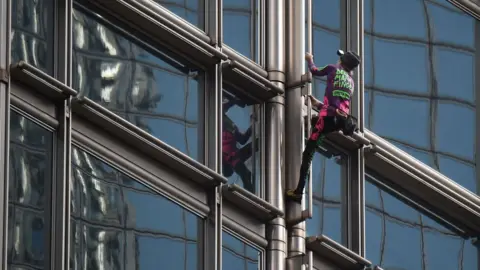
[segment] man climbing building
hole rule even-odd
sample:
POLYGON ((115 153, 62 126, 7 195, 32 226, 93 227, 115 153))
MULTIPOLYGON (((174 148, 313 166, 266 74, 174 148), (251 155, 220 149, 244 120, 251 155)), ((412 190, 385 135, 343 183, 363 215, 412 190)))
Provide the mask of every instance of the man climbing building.
MULTIPOLYGON (((245 164, 245 162, 252 154, 252 147, 251 143, 244 145, 252 135, 252 127, 250 126, 244 133, 240 132, 238 128, 232 120, 226 114, 231 107, 235 105, 242 106, 233 98, 225 98, 223 101, 223 121, 222 144, 222 158, 223 176, 230 177, 234 172, 239 175, 243 183, 243 187, 247 190, 253 193, 255 192, 255 186, 252 178, 252 174, 245 164), (245 146, 238 150, 237 143, 245 146)), ((253 121, 253 114, 250 119, 253 121)), ((255 147, 258 148, 258 142, 255 147)))
POLYGON ((318 119, 307 142, 302 157, 302 163, 300 169, 300 177, 296 190, 287 190, 286 194, 287 198, 293 200, 301 202, 304 189, 309 173, 310 168, 317 146, 321 144, 327 134, 340 130, 346 135, 352 135, 356 127, 355 121, 349 114, 350 104, 350 100, 354 90, 354 83, 352 77, 353 70, 360 64, 360 58, 356 53, 352 52, 343 53, 340 49, 337 53, 340 57, 338 63, 334 65, 328 65, 320 69, 315 66, 312 55, 307 52, 305 58, 308 64, 309 69, 312 74, 320 77, 327 76, 327 85, 325 91, 324 100, 323 104, 312 96, 309 97, 313 106, 317 107, 320 111, 318 115, 318 119))

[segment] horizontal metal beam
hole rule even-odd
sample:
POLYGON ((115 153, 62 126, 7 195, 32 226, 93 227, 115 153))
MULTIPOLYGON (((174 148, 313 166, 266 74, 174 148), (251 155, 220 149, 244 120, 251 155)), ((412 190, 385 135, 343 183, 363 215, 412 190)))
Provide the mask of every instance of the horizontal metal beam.
POLYGON ((283 89, 279 87, 268 79, 251 70, 239 62, 234 60, 229 60, 222 63, 223 73, 225 81, 243 89, 253 96, 258 99, 265 100, 271 99, 277 95, 285 93, 283 89))
POLYGON ((224 215, 222 218, 222 222, 225 227, 231 230, 237 234, 258 246, 263 248, 267 247, 268 243, 268 241, 264 238, 253 232, 249 230, 244 226, 243 226, 235 221, 224 215))
POLYGON ((81 100, 77 99, 73 102, 73 112, 82 115, 88 119, 93 123, 102 127, 115 136, 140 149, 159 161, 167 165, 171 168, 197 182, 207 187, 212 187, 217 186, 228 181, 226 178, 174 148, 170 146, 117 115, 102 106, 87 98, 82 98, 81 100))
POLYGON ((231 48, 227 45, 223 44, 222 50, 228 57, 228 58, 240 63, 248 69, 251 71, 248 73, 255 73, 262 77, 267 78, 268 76, 268 72, 262 67, 256 63, 237 52, 231 48))
POLYGON ((33 106, 29 103, 18 97, 14 94, 12 93, 10 96, 10 104, 38 119, 42 122, 55 129, 60 126, 59 125, 59 121, 47 113, 33 106))
POLYGON ((313 251, 317 256, 325 258, 333 262, 339 269, 346 270, 362 270, 367 267, 371 266, 371 262, 367 260, 350 250, 340 244, 336 242, 324 235, 316 236, 307 237, 306 241, 307 249, 313 251))
POLYGON ((102 157, 112 162, 148 183, 150 187, 160 193, 164 196, 175 201, 183 206, 196 212, 200 212, 205 216, 209 213, 210 209, 206 204, 204 204, 178 189, 155 178, 152 174, 148 173, 124 159, 119 158, 115 153, 109 150, 98 143, 93 141, 86 135, 76 129, 72 129, 72 140, 77 147, 84 149, 102 157))
POLYGON ((382 180, 388 182, 395 187, 395 190, 402 193, 412 198, 419 203, 426 206, 434 213, 465 232, 463 233, 470 236, 475 236, 480 234, 480 209, 475 203, 464 198, 453 190, 444 185, 442 185, 436 180, 421 172, 417 169, 402 161, 402 156, 407 154, 397 152, 393 153, 385 149, 381 146, 375 144, 375 151, 365 155, 367 168, 372 171, 381 176, 382 180))
POLYGON ((235 184, 230 184, 222 186, 222 197, 225 198, 235 204, 236 206, 253 215, 255 215, 256 218, 265 222, 272 220, 277 217, 284 217, 284 212, 267 202, 255 195, 247 191, 241 187, 235 184))
POLYGON ((365 137, 373 144, 380 147, 398 159, 401 162, 398 164, 403 164, 408 165, 415 169, 419 173, 423 174, 434 180, 432 184, 440 189, 448 191, 449 193, 456 194, 455 198, 480 212, 480 197, 460 185, 442 174, 409 155, 373 133, 369 130, 365 130, 365 137))
POLYGON ((185 55, 190 59, 198 64, 207 64, 213 65, 218 63, 222 60, 226 60, 228 57, 218 49, 210 44, 210 38, 205 34, 159 5, 152 1, 122 0, 79 0, 80 3, 85 4, 88 8, 99 9, 104 17, 112 17, 126 24, 134 29, 138 33, 145 35, 153 41, 158 42, 168 49, 179 54, 185 55))
POLYGON ((58 101, 62 101, 66 99, 71 96, 77 96, 78 92, 52 77, 39 69, 28 63, 22 60, 17 63, 11 65, 10 70, 10 74, 13 80, 31 87, 42 94, 51 98, 58 101))
POLYGON ((478 20, 480 20, 480 5, 478 1, 468 0, 446 0, 449 2, 460 9, 471 15, 478 20))

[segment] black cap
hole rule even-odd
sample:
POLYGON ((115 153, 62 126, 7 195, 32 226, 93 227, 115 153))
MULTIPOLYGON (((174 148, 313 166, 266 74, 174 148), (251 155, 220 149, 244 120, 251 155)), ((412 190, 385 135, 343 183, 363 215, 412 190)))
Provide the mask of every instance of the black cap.
POLYGON ((345 53, 341 50, 338 50, 336 54, 340 56, 340 59, 342 63, 347 69, 352 70, 356 68, 360 63, 361 62, 360 57, 359 55, 354 52, 350 51, 349 51, 345 53))

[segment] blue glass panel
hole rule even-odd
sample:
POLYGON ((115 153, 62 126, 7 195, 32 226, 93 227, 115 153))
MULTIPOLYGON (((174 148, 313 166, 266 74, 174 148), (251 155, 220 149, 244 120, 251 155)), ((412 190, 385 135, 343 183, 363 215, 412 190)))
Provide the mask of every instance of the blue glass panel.
POLYGON ((412 0, 396 1, 392 0, 380 1, 367 0, 365 4, 365 82, 368 89, 365 94, 366 123, 368 128, 426 164, 446 174, 475 193, 478 189, 470 174, 476 170, 475 158, 478 141, 476 131, 476 90, 475 82, 477 53, 474 45, 476 38, 475 19, 457 8, 447 0, 424 1, 412 0), (369 27, 372 23, 376 24, 373 30, 369 27), (440 160, 448 156, 449 162, 440 160))
POLYGON ((261 141, 260 116, 254 105, 249 105, 250 103, 242 100, 230 92, 224 91, 223 100, 222 151, 222 174, 229 179, 229 183, 233 183, 243 187, 253 193, 259 195, 261 190, 260 175, 261 177, 261 159, 259 151, 261 141))
POLYGON ((184 19, 193 25, 203 30, 205 27, 205 4, 204 0, 153 0, 155 2, 163 6, 180 17, 184 19))
POLYGON ((199 240, 203 231, 202 225, 203 221, 197 216, 156 193, 141 183, 127 176, 84 151, 75 147, 72 152, 72 182, 71 221, 72 225, 71 238, 72 244, 70 257, 72 269, 132 269, 151 270, 158 269, 159 265, 174 270, 196 270, 204 259, 198 258, 204 245, 199 240))
POLYGON ((412 270, 435 269, 478 269, 477 250, 470 242, 460 237, 428 217, 389 194, 383 191, 371 183, 371 178, 367 175, 366 190, 366 256, 374 265, 379 265, 384 269, 407 269, 412 270), (379 201, 374 194, 379 194, 379 201))
POLYGON ((116 33, 111 25, 104 22, 100 22, 77 10, 74 10, 73 53, 73 86, 87 97, 107 108, 157 138, 176 148, 194 159, 200 159, 198 151, 202 144, 199 140, 200 112, 199 106, 201 93, 203 89, 204 74, 200 71, 175 62, 163 55, 154 55, 137 44, 116 33))
POLYGON ((11 22, 12 26, 11 39, 11 62, 15 63, 22 60, 53 76, 54 49, 55 51, 54 38, 55 29, 54 25, 55 1, 51 0, 26 0, 24 1, 11 1, 11 22))
POLYGON ((53 151, 53 133, 45 129, 14 111, 11 111, 10 120, 9 190, 8 207, 8 259, 7 264, 9 269, 23 269, 27 264, 30 269, 46 269, 47 259, 45 249, 47 248, 46 235, 49 229, 47 223, 49 218, 48 211, 50 198, 48 197, 53 171, 52 161, 54 156, 53 151))
POLYGON ((260 269, 260 258, 261 254, 260 251, 251 245, 244 242, 230 234, 224 231, 222 234, 223 245, 222 252, 222 269, 237 270, 256 270, 260 269))
MULTIPOLYGON (((312 162, 312 176, 313 198, 313 215, 312 219, 307 220, 307 235, 311 236, 323 234, 340 243, 345 244, 342 238, 342 209, 343 199, 342 192, 344 177, 343 170, 345 169, 341 164, 340 157, 336 158, 328 158, 319 153, 316 153, 312 162)), ((306 190, 308 192, 308 184, 306 190)))
POLYGON ((228 0, 223 2, 223 38, 225 44, 244 56, 258 63, 260 62, 259 54, 260 50, 259 42, 260 40, 260 12, 258 8, 259 4, 257 0, 251 1, 247 0, 237 1, 228 0))

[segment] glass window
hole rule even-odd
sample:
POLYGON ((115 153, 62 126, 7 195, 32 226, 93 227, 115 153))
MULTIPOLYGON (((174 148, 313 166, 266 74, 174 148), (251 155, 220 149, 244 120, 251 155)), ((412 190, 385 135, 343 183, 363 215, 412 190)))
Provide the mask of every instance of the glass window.
POLYGON ((73 31, 73 69, 74 87, 87 97, 107 108, 152 135, 183 152, 194 159, 200 159, 199 149, 203 146, 199 132, 202 118, 199 104, 202 99, 204 84, 204 72, 186 66, 166 55, 155 55, 114 31, 114 27, 106 23, 99 22, 88 15, 78 10, 74 10, 73 15, 74 20, 73 31))
POLYGON ((261 163, 259 151, 260 147, 260 117, 258 105, 253 104, 250 102, 242 100, 230 92, 224 90, 223 93, 222 155, 222 174, 229 179, 229 183, 234 183, 243 187, 247 190, 255 194, 260 194, 262 187, 260 182, 261 176, 261 163))
POLYGON ((262 252, 258 249, 253 246, 248 244, 244 242, 238 238, 227 232, 223 231, 222 236, 222 269, 235 270, 259 270, 263 268, 261 265, 262 252))
MULTIPOLYGON (((347 163, 347 156, 336 156, 329 158, 318 151, 315 155, 312 162, 312 166, 313 206, 313 218, 307 220, 307 235, 312 236, 325 235, 339 243, 346 244, 346 240, 342 236, 342 220, 344 205, 343 192, 346 174, 346 165, 341 165, 347 163)), ((308 183, 306 189, 308 192, 308 183)))
POLYGON ((51 182, 53 169, 52 165, 53 153, 53 133, 45 129, 14 111, 11 111, 10 120, 10 155, 8 213, 8 269, 23 269, 27 265, 32 269, 46 269, 47 260, 45 250, 48 246, 48 217, 46 213, 50 199, 46 197, 51 186, 51 182))
MULTIPOLYGON (((314 0, 312 3, 312 45, 315 64, 320 67, 329 64, 333 64, 338 61, 338 57, 335 52, 341 47, 341 20, 342 16, 340 0, 314 0)), ((314 77, 312 85, 312 94, 322 101, 326 85, 326 77, 314 77)))
POLYGON ((12 25, 11 48, 12 63, 23 60, 30 64, 35 66, 48 74, 53 75, 53 66, 54 38, 54 0, 25 0, 23 1, 11 1, 12 9, 12 17, 11 21, 12 25))
POLYGON ((372 184, 372 179, 367 175, 365 184, 366 212, 366 257, 374 264, 379 265, 384 269, 407 269, 411 270, 432 269, 478 269, 477 250, 469 241, 460 237, 428 217, 372 184))
POLYGON ((475 147, 478 134, 474 134, 476 130, 475 69, 478 56, 475 47, 475 19, 455 7, 446 0, 428 1, 406 0, 402 1, 388 0, 383 1, 365 0, 365 7, 365 92, 366 124, 369 129, 398 146, 418 159, 448 176, 473 192, 480 190, 476 181, 475 147), (403 16, 407 12, 409 16, 403 16))
POLYGON ((203 260, 201 237, 203 230, 203 220, 199 217, 156 193, 146 186, 86 152, 74 147, 72 152, 71 227, 71 240, 70 269, 115 269, 126 270, 131 269, 146 270, 162 268, 176 270, 198 270, 203 260))
POLYGON ((160 4, 174 13, 178 16, 184 19, 195 26, 203 30, 205 27, 205 4, 204 0, 152 0, 157 3, 160 4))
POLYGON ((223 33, 224 43, 246 57, 262 65, 260 52, 261 44, 261 28, 260 5, 262 0, 223 0, 223 33))

